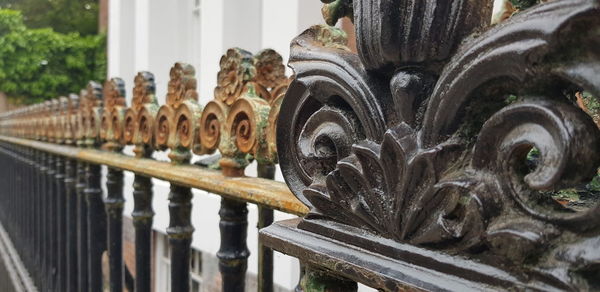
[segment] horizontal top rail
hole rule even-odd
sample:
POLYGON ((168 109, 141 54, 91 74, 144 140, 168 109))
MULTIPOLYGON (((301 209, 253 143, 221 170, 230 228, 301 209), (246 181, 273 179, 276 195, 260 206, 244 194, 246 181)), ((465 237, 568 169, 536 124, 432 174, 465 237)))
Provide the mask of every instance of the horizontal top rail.
POLYGON ((171 163, 142 158, 137 158, 101 150, 86 149, 37 141, 5 136, 0 136, 0 141, 16 144, 59 155, 96 164, 100 164, 171 182, 175 184, 199 189, 226 197, 257 204, 288 213, 302 216, 308 212, 308 208, 295 197, 284 183, 261 178, 243 177, 226 177, 221 172, 192 165, 176 165, 171 163))

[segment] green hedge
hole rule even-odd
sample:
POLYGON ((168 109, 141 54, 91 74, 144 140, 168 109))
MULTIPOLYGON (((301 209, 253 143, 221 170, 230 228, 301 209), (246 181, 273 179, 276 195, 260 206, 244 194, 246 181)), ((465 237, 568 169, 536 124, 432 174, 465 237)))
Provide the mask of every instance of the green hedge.
POLYGON ((106 75, 106 39, 104 35, 81 36, 77 33, 62 34, 56 32, 49 28, 37 29, 30 29, 25 26, 20 12, 6 9, 0 9, 0 90, 6 93, 13 102, 28 104, 78 91, 85 86, 89 80, 103 80, 106 75))

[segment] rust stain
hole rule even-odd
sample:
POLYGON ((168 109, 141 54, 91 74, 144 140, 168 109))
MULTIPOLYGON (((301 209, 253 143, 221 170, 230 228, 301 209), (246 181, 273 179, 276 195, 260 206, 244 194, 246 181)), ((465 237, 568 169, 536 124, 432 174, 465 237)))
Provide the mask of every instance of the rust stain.
POLYGON ((284 212, 302 216, 308 213, 308 208, 295 197, 284 183, 266 179, 247 177, 235 177, 231 178, 224 176, 221 172, 190 165, 175 165, 168 162, 164 162, 143 158, 137 158, 121 154, 91 149, 82 149, 70 146, 59 145, 36 141, 4 136, 0 136, 0 141, 7 142, 29 147, 63 156, 132 172, 143 175, 202 190, 225 197, 261 205, 284 212))

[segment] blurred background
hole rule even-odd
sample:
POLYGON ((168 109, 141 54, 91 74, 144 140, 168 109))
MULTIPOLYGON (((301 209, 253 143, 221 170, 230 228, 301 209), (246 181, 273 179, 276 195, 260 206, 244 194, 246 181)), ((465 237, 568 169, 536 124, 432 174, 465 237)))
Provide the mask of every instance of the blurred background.
POLYGON ((0 0, 0 93, 0 109, 33 103, 73 92, 77 92, 90 80, 105 80, 107 64, 106 40, 107 20, 107 0, 0 0))

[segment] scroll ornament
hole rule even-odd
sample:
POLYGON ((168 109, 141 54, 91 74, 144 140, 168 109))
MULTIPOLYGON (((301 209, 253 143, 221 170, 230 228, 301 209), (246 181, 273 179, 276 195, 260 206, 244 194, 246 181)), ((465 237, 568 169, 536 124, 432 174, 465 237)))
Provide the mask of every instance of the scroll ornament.
POLYGON ((197 83, 194 75, 195 73, 193 66, 183 63, 176 63, 171 69, 166 104, 160 107, 156 116, 154 140, 157 148, 163 150, 168 148, 172 151, 169 154, 170 159, 175 163, 189 162, 191 155, 189 151, 193 146, 194 137, 198 136, 198 126, 197 121, 202 111, 202 107, 197 103, 198 97, 196 89, 197 83))
POLYGON ((100 136, 101 139, 107 142, 102 147, 107 150, 112 151, 119 151, 122 149, 124 142, 124 129, 126 105, 125 94, 125 84, 123 80, 119 78, 113 78, 106 81, 103 88, 104 104, 102 116, 100 136))
POLYGON ((156 87, 153 73, 143 71, 137 74, 134 80, 134 84, 132 106, 128 108, 125 117, 125 127, 124 139, 125 143, 135 145, 134 151, 138 157, 145 157, 151 154, 152 147, 155 143, 154 138, 154 128, 155 118, 159 108, 155 92, 156 87))
POLYGON ((77 122, 78 116, 79 100, 79 96, 75 94, 70 94, 68 98, 68 107, 66 115, 65 126, 65 144, 75 144, 77 135, 78 128, 77 122))
POLYGON ((557 0, 532 7, 493 27, 488 27, 491 12, 490 1, 428 1, 339 0, 328 4, 330 23, 345 15, 354 16, 357 37, 358 55, 344 48, 343 32, 333 27, 315 25, 292 41, 290 63, 296 76, 283 99, 277 131, 279 159, 286 182, 297 197, 312 210, 303 221, 323 218, 367 230, 382 237, 453 254, 466 254, 484 263, 526 276, 531 283, 541 281, 556 289, 591 288, 597 275, 598 253, 594 251, 600 239, 600 208, 598 204, 585 210, 577 210, 557 203, 547 193, 590 181, 600 165, 600 130, 574 102, 574 93, 583 89, 600 97, 600 52, 597 46, 600 41, 600 0, 557 0), (535 148, 541 153, 536 165, 529 169, 525 163, 527 154, 535 148), (519 96, 518 102, 506 102, 508 95, 519 96))
POLYGON ((80 106, 80 121, 82 128, 81 137, 83 140, 83 144, 89 147, 96 146, 100 141, 99 136, 101 127, 102 115, 102 87, 98 82, 90 81, 83 92, 82 90, 80 106))
POLYGON ((243 169, 248 163, 245 155, 250 154, 261 163, 277 163, 276 146, 274 142, 275 128, 280 105, 290 80, 285 74, 285 68, 281 55, 271 49, 262 50, 253 56, 248 52, 238 48, 228 50, 222 58, 220 63, 221 67, 218 76, 218 85, 215 91, 215 99, 210 101, 206 106, 199 122, 201 126, 199 139, 204 153, 209 153, 217 149, 223 154, 220 164, 225 169, 243 169))

